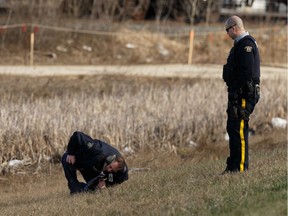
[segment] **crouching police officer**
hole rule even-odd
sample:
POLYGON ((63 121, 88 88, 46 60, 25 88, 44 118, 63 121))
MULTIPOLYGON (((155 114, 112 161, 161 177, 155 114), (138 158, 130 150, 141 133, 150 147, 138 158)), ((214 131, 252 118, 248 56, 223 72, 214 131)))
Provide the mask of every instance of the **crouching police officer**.
POLYGON ((68 144, 67 150, 62 157, 62 165, 64 170, 65 176, 68 182, 68 186, 70 190, 70 194, 78 193, 88 191, 92 191, 99 188, 103 188, 119 184, 127 180, 128 180, 128 168, 123 158, 117 149, 106 143, 97 139, 93 139, 89 136, 81 132, 76 131, 71 137, 68 144), (79 170, 83 177, 86 182, 87 183, 79 182, 77 178, 77 170, 79 170))
POLYGON ((248 153, 248 143, 249 117, 258 101, 260 97, 260 60, 257 43, 256 43, 255 39, 246 32, 242 21, 238 16, 231 16, 226 20, 225 27, 226 31, 230 38, 234 40, 234 45, 230 51, 227 61, 223 68, 223 78, 228 88, 228 103, 227 114, 228 118, 227 123, 227 130, 229 137, 229 143, 230 155, 227 159, 227 165, 224 173, 231 172, 242 172, 248 169, 249 162, 248 153))

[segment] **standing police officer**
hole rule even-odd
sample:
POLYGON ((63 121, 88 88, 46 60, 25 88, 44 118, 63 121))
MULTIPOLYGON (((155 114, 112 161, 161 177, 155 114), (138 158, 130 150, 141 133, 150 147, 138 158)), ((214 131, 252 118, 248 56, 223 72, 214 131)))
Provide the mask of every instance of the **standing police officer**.
POLYGON ((68 182, 68 186, 71 194, 88 191, 89 190, 94 190, 98 188, 103 188, 122 183, 128 179, 128 168, 123 158, 117 149, 106 143, 97 139, 93 139, 89 136, 81 132, 75 131, 71 137, 68 144, 67 150, 62 157, 62 165, 64 170, 65 176, 68 182), (79 170, 83 177, 86 182, 87 183, 79 182, 77 178, 77 170, 79 170))
POLYGON ((230 38, 234 40, 234 45, 230 51, 227 61, 223 68, 223 78, 228 88, 228 104, 227 113, 228 117, 227 124, 227 130, 229 137, 229 143, 230 155, 227 159, 227 166, 224 173, 231 172, 242 172, 248 169, 249 162, 248 153, 248 143, 249 117, 258 101, 260 97, 260 60, 258 48, 256 40, 245 31, 243 23, 240 17, 236 16, 230 16, 225 23, 225 29, 230 38))

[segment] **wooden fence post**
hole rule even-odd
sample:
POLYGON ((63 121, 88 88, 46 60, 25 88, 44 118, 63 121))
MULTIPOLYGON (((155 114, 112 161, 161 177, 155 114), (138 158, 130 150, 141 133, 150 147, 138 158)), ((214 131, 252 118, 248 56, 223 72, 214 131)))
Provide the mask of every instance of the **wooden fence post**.
POLYGON ((193 48, 194 40, 194 30, 191 30, 190 33, 190 38, 189 49, 188 64, 192 64, 193 55, 193 51, 194 47, 193 48))
POLYGON ((30 36, 30 66, 33 66, 34 62, 34 32, 32 32, 30 36))

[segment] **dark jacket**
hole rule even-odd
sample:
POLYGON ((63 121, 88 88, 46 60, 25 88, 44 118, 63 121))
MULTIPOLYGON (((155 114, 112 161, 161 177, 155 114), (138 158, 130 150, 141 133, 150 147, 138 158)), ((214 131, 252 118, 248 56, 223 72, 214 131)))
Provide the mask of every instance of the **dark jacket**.
POLYGON ((260 84, 260 60, 258 48, 257 44, 255 40, 252 36, 248 35, 236 42, 230 51, 229 55, 227 59, 227 63, 223 69, 223 78, 226 83, 228 87, 228 92, 238 92, 245 91, 246 86, 248 82, 252 81, 254 85, 256 84, 260 84))
MULTIPOLYGON (((67 151, 69 155, 76 155, 76 161, 75 165, 77 169, 88 169, 86 170, 92 169, 100 173, 102 171, 105 161, 108 156, 113 155, 121 156, 120 152, 115 148, 108 144, 100 140, 94 139, 87 135, 81 132, 77 131, 71 136, 68 144, 67 151)), ((128 180, 128 168, 127 165, 123 171, 119 171, 115 173, 106 173, 108 178, 108 182, 111 186, 111 184, 117 184, 121 183, 126 180, 128 180)))

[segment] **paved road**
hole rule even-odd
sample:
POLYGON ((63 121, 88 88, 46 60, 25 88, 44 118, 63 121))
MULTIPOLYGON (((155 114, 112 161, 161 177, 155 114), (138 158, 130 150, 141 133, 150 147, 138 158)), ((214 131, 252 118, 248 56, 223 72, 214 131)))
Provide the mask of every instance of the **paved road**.
MULTIPOLYGON (((213 78, 222 78, 222 65, 191 65, 173 64, 171 65, 144 65, 122 66, 32 66, 0 66, 0 74, 22 75, 35 76, 52 76, 75 75, 91 75, 118 74, 140 76, 170 77, 190 77, 213 78)), ((261 79, 276 79, 283 78, 287 79, 287 68, 267 67, 261 67, 261 79)))

